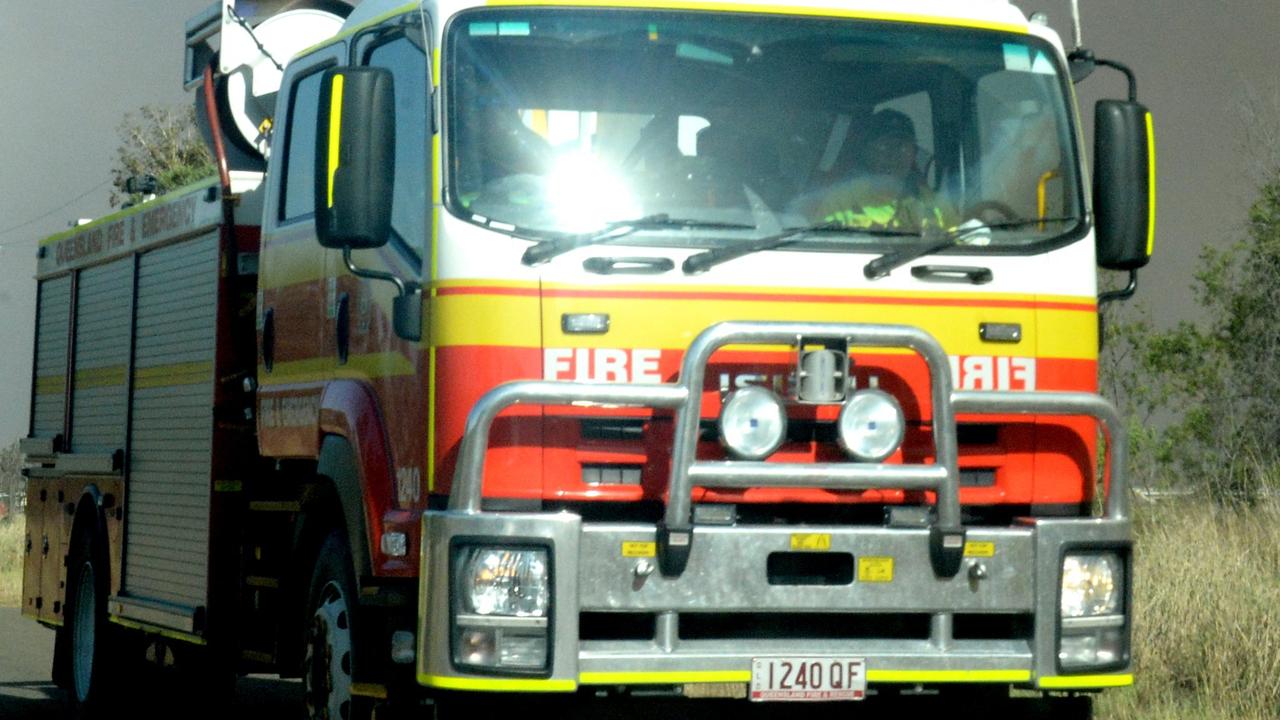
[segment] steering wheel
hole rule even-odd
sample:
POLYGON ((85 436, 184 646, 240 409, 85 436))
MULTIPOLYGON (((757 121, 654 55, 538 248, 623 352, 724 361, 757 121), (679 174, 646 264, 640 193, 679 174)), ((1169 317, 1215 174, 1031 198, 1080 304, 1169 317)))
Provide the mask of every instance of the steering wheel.
POLYGON ((969 211, 969 215, 980 220, 988 225, 1000 223, 1018 222, 1023 219, 1010 205, 1001 201, 993 200, 986 200, 975 204, 969 211))

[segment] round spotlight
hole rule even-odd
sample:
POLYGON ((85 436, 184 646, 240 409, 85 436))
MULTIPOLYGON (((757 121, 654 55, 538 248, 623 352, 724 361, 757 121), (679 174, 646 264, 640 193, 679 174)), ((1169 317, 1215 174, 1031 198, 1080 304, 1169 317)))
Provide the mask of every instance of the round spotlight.
POLYGON ((780 445, 786 434, 786 413, 782 402, 773 392, 757 386, 749 386, 732 392, 722 406, 719 424, 722 444, 738 459, 761 460, 772 454, 780 445))
POLYGON ((877 389, 867 389, 856 392, 845 404, 841 412, 838 425, 840 445, 848 455, 860 461, 873 462, 883 461, 897 450, 904 438, 905 424, 903 412, 898 402, 890 395, 877 389))

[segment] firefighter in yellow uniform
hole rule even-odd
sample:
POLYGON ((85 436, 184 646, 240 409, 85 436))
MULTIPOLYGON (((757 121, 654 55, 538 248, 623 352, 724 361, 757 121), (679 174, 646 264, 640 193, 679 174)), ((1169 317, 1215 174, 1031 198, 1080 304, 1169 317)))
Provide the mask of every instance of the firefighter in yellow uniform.
POLYGON ((926 224, 945 229, 956 223, 955 213, 928 188, 917 166, 917 148, 914 126, 909 116, 893 110, 882 110, 871 116, 860 148, 854 177, 837 183, 824 191, 808 214, 815 223, 836 223, 845 227, 887 229, 919 232, 926 224))

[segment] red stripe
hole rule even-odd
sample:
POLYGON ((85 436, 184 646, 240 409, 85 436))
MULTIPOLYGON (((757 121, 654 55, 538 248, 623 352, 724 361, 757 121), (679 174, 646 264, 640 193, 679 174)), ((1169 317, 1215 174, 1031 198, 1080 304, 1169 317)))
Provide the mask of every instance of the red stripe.
MULTIPOLYGON (((1096 302, 1053 302, 988 299, 956 299, 804 294, 773 294, 730 292, 589 290, 583 289, 549 289, 542 292, 546 297, 565 298, 662 299, 685 300, 719 300, 769 302, 797 302, 843 304, 1009 308, 1050 309, 1085 312, 1096 312, 1096 302)), ((491 286, 439 287, 436 292, 437 296, 466 295, 519 296, 534 297, 539 295, 538 288, 497 287, 491 286)))

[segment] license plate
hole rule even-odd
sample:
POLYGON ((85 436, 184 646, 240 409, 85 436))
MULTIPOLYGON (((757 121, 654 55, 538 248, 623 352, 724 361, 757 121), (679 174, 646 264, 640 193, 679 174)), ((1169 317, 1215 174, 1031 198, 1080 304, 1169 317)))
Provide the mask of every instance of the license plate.
POLYGON ((865 661, 860 658, 838 657, 771 657, 753 659, 750 699, 757 702, 772 701, 851 701, 864 699, 866 691, 865 661))

